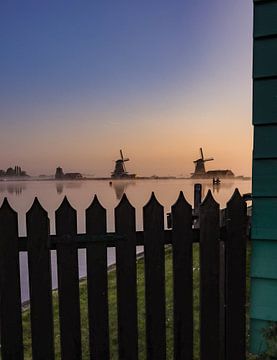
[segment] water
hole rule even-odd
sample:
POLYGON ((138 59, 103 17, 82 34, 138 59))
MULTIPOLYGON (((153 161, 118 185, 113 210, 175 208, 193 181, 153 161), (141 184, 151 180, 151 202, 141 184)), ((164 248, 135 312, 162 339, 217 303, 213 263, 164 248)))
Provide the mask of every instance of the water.
MULTIPOLYGON (((112 181, 112 185, 108 180, 66 181, 4 181, 0 182, 0 206, 5 196, 7 197, 10 204, 18 213, 19 225, 19 236, 26 236, 26 213, 31 206, 35 196, 37 196, 40 202, 47 212, 50 220, 50 232, 55 235, 55 211, 59 206, 66 194, 71 204, 77 211, 77 224, 79 233, 85 232, 85 210, 90 204, 95 193, 102 204, 107 210, 107 221, 108 231, 114 231, 114 209, 118 204, 124 192, 127 194, 129 200, 136 209, 136 222, 137 230, 142 230, 142 209, 149 199, 153 190, 157 198, 164 207, 165 215, 170 209, 177 199, 180 191, 183 191, 187 201, 193 204, 193 191, 195 182, 202 182, 204 197, 210 188, 215 198, 223 209, 237 187, 242 194, 251 192, 251 180, 223 180, 220 186, 213 186, 211 180, 196 180, 173 179, 171 180, 138 180, 112 181)), ((21 288, 22 296, 22 301, 29 300, 28 273, 27 258, 26 253, 21 253, 20 258, 21 288)), ((86 259, 84 250, 79 250, 79 273, 80 277, 86 276, 86 259)), ((56 258, 54 250, 52 252, 52 268, 53 288, 57 288, 56 258)), ((108 249, 108 264, 114 263, 115 259, 114 249, 108 249)))

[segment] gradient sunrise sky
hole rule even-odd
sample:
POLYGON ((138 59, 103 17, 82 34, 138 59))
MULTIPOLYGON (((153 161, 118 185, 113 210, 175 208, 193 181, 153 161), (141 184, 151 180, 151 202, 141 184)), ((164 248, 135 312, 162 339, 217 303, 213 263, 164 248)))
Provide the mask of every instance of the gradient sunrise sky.
POLYGON ((200 145, 204 148, 205 155, 214 157, 215 161, 207 164, 207 168, 230 168, 237 174, 251 175, 252 137, 251 114, 252 28, 252 0, 95 0, 49 0, 45 1, 29 0, 13 0, 0 2, 0 41, 1 45, 0 68, 0 169, 13 165, 20 165, 31 174, 51 174, 59 164, 66 171, 76 171, 103 176, 109 176, 121 147, 131 159, 127 169, 140 175, 187 175, 194 170, 192 161, 198 157, 200 145))

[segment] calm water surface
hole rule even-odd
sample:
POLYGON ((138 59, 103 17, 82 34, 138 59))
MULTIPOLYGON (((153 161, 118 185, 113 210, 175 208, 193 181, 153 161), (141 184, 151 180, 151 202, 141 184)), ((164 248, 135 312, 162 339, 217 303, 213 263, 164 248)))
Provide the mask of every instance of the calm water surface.
MULTIPOLYGON (((203 184, 203 196, 205 196, 210 188, 216 200, 223 209, 237 187, 242 194, 251 192, 251 180, 223 180, 220 186, 213 186, 211 180, 203 180, 199 181, 192 180, 174 179, 172 180, 152 180, 112 181, 111 185, 108 180, 66 181, 4 181, 0 182, 0 206, 5 196, 7 197, 12 207, 18 212, 19 224, 19 235, 23 236, 26 235, 26 221, 25 214, 31 206, 35 196, 37 196, 42 205, 48 213, 50 220, 50 229, 51 233, 55 234, 55 211, 59 206, 65 196, 67 196, 72 206, 77 210, 78 222, 78 232, 85 232, 85 210, 90 204, 95 193, 102 204, 107 210, 107 215, 108 231, 114 231, 114 220, 113 222, 114 209, 118 204, 124 192, 127 194, 129 200, 136 209, 136 214, 137 230, 142 230, 142 209, 149 199, 152 191, 154 191, 158 200, 164 207, 165 214, 170 211, 171 207, 177 199, 180 191, 183 191, 187 201, 193 204, 193 188, 196 181, 203 184)), ((29 297, 27 256, 24 252, 20 257, 22 293, 22 301, 26 301, 29 297)), ((86 275, 86 262, 84 250, 79 250, 79 273, 81 278, 86 275)), ((53 288, 57 288, 56 260, 55 253, 53 250, 52 254, 53 282, 53 288)), ((115 262, 115 255, 113 250, 109 248, 108 255, 108 264, 115 262)))

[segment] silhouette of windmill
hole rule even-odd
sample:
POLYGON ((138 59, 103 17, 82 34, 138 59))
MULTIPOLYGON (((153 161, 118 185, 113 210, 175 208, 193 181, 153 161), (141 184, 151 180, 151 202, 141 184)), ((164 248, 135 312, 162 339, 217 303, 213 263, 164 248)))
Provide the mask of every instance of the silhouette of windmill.
POLYGON ((193 174, 192 173, 192 177, 201 177, 205 176, 206 172, 205 167, 205 162, 214 160, 214 158, 209 158, 205 159, 204 157, 203 150, 204 149, 200 148, 200 158, 192 162, 195 164, 195 170, 193 174))
POLYGON ((131 159, 127 158, 124 158, 122 150, 120 150, 120 159, 116 160, 115 163, 115 168, 111 175, 112 178, 135 178, 136 174, 129 174, 126 169, 125 162, 129 161, 131 159))

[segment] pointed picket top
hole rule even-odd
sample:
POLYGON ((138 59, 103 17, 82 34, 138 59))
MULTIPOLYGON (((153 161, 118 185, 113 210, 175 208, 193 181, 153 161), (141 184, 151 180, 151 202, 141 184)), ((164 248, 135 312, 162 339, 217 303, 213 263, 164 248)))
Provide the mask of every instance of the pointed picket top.
POLYGON ((241 203, 243 202, 244 204, 244 201, 238 189, 239 188, 236 188, 233 194, 227 203, 227 207, 233 205, 231 204, 241 203))
POLYGON ((65 196, 62 202, 56 211, 55 210, 56 215, 64 214, 69 212, 76 213, 76 209, 73 208, 68 199, 67 196, 65 196))
POLYGON ((0 209, 0 213, 6 213, 17 214, 17 213, 11 206, 7 198, 8 197, 5 197, 2 204, 0 209))
POLYGON ((86 229, 87 233, 92 234, 102 234, 106 232, 107 225, 106 212, 107 212, 100 202, 96 194, 95 194, 93 199, 91 203, 85 212, 86 215, 85 219, 86 223, 86 229))
POLYGON ((7 235, 7 234, 12 236, 14 241, 17 242, 18 230, 18 215, 16 211, 12 208, 7 198, 8 197, 5 197, 1 206, 0 211, 0 237, 7 235))
POLYGON ((227 203, 227 216, 229 220, 232 219, 236 219, 240 218, 240 220, 245 221, 245 217, 247 212, 247 207, 246 203, 240 193, 238 189, 236 188, 231 198, 227 203))
POLYGON ((134 207, 130 202, 125 192, 122 196, 120 201, 116 207, 115 210, 116 211, 120 209, 129 208, 134 209, 134 207))
POLYGON ((96 194, 95 194, 91 203, 86 210, 86 212, 91 211, 89 210, 99 209, 103 210, 107 211, 106 210, 99 200, 96 194))
POLYGON ((146 204, 144 205, 143 209, 147 209, 151 207, 163 208, 163 206, 157 199, 154 192, 152 192, 150 198, 146 204))
POLYGON ((46 210, 43 207, 39 201, 37 197, 35 197, 33 203, 30 208, 27 212, 27 217, 33 214, 39 213, 43 213, 44 215, 48 216, 48 214, 46 210))
POLYGON ((204 200, 201 204, 200 206, 201 208, 212 207, 219 207, 219 203, 215 201, 215 200, 210 189, 209 189, 207 194, 204 200))
POLYGON ((177 209, 179 208, 183 209, 181 208, 190 208, 190 209, 192 208, 191 204, 187 201, 184 195, 183 191, 180 191, 179 195, 176 201, 172 206, 172 211, 177 209))

